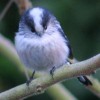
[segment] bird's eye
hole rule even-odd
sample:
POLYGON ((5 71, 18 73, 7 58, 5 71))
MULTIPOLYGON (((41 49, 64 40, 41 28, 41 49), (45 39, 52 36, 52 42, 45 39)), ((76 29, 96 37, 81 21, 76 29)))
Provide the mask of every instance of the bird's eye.
POLYGON ((30 26, 31 32, 35 32, 35 30, 34 26, 30 26))
POLYGON ((29 28, 31 32, 36 32, 34 25, 34 22, 32 17, 28 15, 26 16, 25 17, 25 23, 29 28))
POLYGON ((32 22, 28 22, 27 24, 31 31, 32 32, 36 32, 34 25, 35 24, 31 21, 32 22))
POLYGON ((42 27, 46 30, 47 28, 46 24, 45 26, 42 27))
POLYGON ((47 23, 46 19, 43 19, 42 24, 42 25, 45 31, 47 28, 47 23))

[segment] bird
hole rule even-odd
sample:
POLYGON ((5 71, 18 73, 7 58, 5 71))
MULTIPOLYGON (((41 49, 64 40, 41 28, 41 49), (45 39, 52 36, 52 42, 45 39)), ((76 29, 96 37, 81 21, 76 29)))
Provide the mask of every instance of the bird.
MULTIPOLYGON (((33 71, 32 75, 28 81, 27 80, 27 84, 29 84, 33 78, 36 71, 40 71, 41 72, 43 71, 48 73, 49 72, 53 79, 54 71, 57 69, 63 65, 63 64, 68 63, 68 58, 71 59, 75 58, 73 56, 72 49, 70 43, 61 26, 59 21, 57 19, 50 11, 45 8, 41 7, 33 7, 24 12, 19 22, 18 32, 16 32, 15 39, 15 47, 19 56, 20 59, 25 66, 33 71)), ((91 81, 85 76, 78 76, 78 80, 85 85, 92 85, 91 81)))

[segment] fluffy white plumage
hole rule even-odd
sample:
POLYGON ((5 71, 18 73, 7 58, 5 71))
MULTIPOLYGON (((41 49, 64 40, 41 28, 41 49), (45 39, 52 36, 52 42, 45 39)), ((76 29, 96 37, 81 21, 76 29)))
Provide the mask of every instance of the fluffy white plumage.
POLYGON ((23 63, 28 67, 34 70, 39 71, 39 70, 43 71, 47 70, 50 71, 54 65, 57 69, 59 67, 66 62, 69 55, 69 49, 67 45, 66 46, 66 41, 67 41, 56 28, 59 28, 60 24, 56 22, 55 24, 59 24, 54 26, 54 22, 53 24, 52 21, 54 18, 49 20, 52 20, 48 22, 47 29, 43 29, 43 27, 41 23, 43 19, 43 9, 39 8, 35 8, 29 11, 29 16, 31 16, 34 21, 34 25, 36 32, 38 32, 33 35, 32 32, 31 34, 30 33, 30 31, 24 31, 20 31, 16 34, 15 41, 15 45, 18 53, 23 63), (27 37, 26 35, 29 34, 32 35, 31 37, 27 37), (41 34, 43 36, 38 36, 37 33, 41 34), (20 33, 21 33, 25 34, 23 35, 20 35, 20 33))

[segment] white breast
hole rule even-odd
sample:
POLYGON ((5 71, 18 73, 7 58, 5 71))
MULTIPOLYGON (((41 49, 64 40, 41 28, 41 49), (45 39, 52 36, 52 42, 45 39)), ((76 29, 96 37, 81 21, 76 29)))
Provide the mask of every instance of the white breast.
POLYGON ((62 36, 58 33, 57 34, 47 35, 49 34, 44 34, 43 37, 39 38, 40 37, 34 38, 25 38, 24 36, 18 35, 15 37, 15 45, 19 55, 22 61, 26 66, 35 70, 49 70, 53 68, 51 67, 60 67, 60 65, 64 64, 66 61, 68 57, 69 51, 68 47, 67 47, 65 42, 62 36))

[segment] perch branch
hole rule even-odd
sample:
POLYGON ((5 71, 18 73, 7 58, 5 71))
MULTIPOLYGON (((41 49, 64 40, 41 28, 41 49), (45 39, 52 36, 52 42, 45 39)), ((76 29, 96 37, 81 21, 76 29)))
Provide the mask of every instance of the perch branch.
MULTIPOLYGON (((82 75, 88 75, 90 74, 97 69, 100 68, 100 54, 97 55, 87 60, 79 62, 74 64, 68 65, 66 64, 61 67, 55 71, 54 75, 54 79, 52 79, 50 75, 46 75, 36 79, 31 82, 29 86, 28 86, 25 84, 20 85, 16 87, 1 93, 0 95, 0 99, 3 100, 17 100, 23 98, 27 98, 25 97, 30 96, 34 94, 39 94, 41 93, 46 89, 52 85, 58 82, 60 82, 69 78, 76 77, 82 75)), ((100 86, 98 87, 98 85, 95 87, 98 88, 99 88, 98 91, 99 96, 98 94, 99 97, 100 95, 100 86)), ((94 85, 94 84, 92 80, 91 80, 93 84, 92 88, 94 85)))

